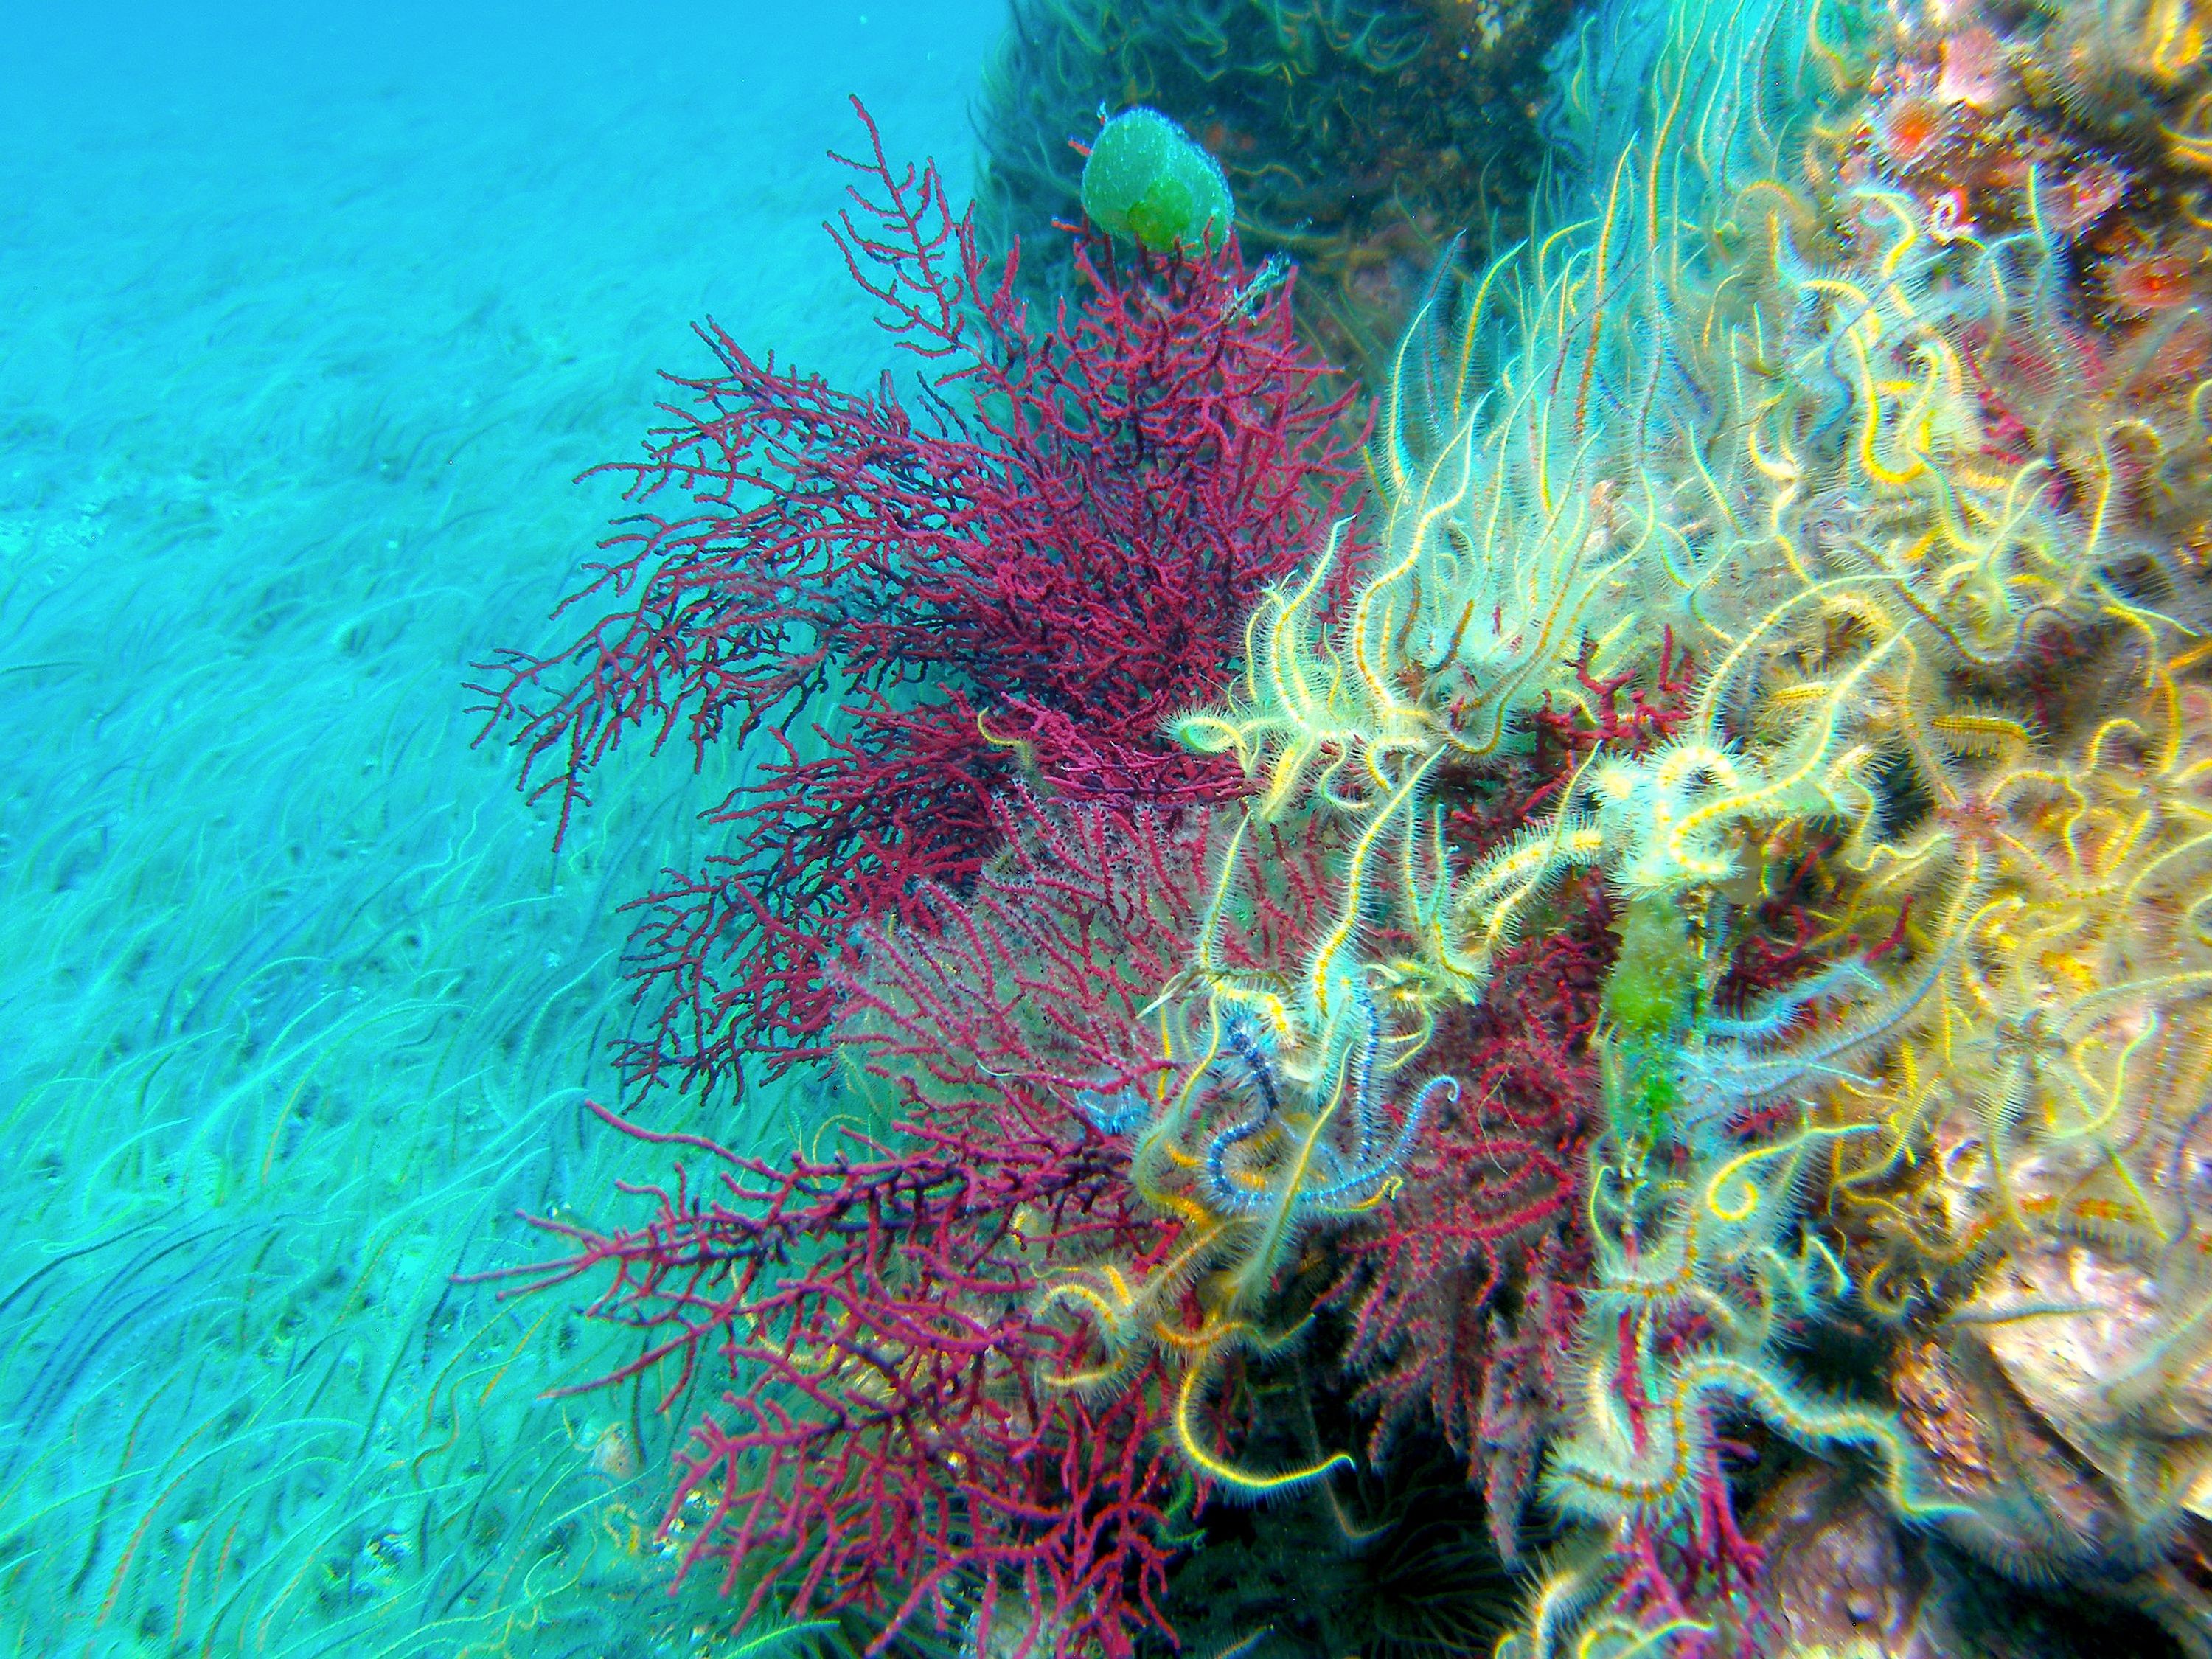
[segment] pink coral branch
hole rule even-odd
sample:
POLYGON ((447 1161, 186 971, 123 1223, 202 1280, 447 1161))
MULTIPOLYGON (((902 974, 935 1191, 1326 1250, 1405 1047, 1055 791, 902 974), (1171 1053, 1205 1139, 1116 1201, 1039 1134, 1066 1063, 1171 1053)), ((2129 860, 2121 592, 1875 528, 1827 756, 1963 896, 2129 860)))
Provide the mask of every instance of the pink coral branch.
MULTIPOLYGON (((964 899, 928 885, 912 899, 927 924, 858 923, 834 965, 843 1036, 886 1106, 878 1128, 848 1127, 836 1154, 753 1159, 696 1137, 650 1130, 598 1108, 621 1133, 705 1152, 722 1166, 702 1186, 679 1164, 641 1228, 605 1231, 566 1220, 539 1220, 562 1253, 513 1276, 536 1291, 605 1276, 588 1313, 636 1329, 642 1351, 602 1383, 650 1376, 667 1411, 710 1374, 720 1381, 720 1405, 693 1425, 664 1527, 684 1537, 686 1570, 713 1558, 750 1613, 774 1595, 793 1613, 854 1607, 880 1623, 879 1649, 914 1618, 994 1620, 1011 1603, 1028 1610, 1019 1645, 1124 1659, 1143 1626, 1158 1626, 1184 1465, 1174 1448, 1170 1381, 1154 1357, 1109 1354, 1090 1322, 1054 1316, 1047 1288, 1105 1262, 1139 1283, 1176 1255, 1183 1224, 1146 1205, 1127 1178, 1129 1148, 1102 1107, 1175 1069, 1143 1015, 1159 987, 1182 969, 1229 839, 1212 814, 1053 807, 1019 790, 988 802, 990 834, 1005 847, 964 899)), ((1267 857, 1240 860, 1214 946, 1224 967, 1255 975, 1285 959, 1325 889, 1331 842, 1251 831, 1267 857)), ((1226 1440, 1237 1427, 1224 1391, 1210 1431, 1226 1440)))
POLYGON ((850 920, 904 911, 924 883, 963 888, 992 850, 986 799, 1019 775, 1077 799, 1199 805, 1243 787, 1234 766, 1170 744, 1166 720, 1213 696, 1258 592, 1306 558, 1319 526, 1340 514, 1358 477, 1348 401, 1292 334, 1287 286, 1254 299, 1238 256, 1122 264, 1079 249, 1085 301, 1040 328, 1015 298, 1012 267, 988 268, 933 167, 894 168, 864 109, 865 151, 836 159, 858 175, 830 234, 887 332, 932 366, 912 414, 887 380, 864 396, 756 358, 711 322, 699 331, 720 372, 682 379, 643 459, 617 465, 635 502, 684 495, 685 508, 629 520, 563 610, 598 613, 588 628, 550 656, 511 652, 486 667, 481 711, 522 750, 524 787, 558 803, 561 830, 586 800, 590 775, 631 732, 692 751, 769 732, 782 755, 710 816, 732 839, 702 872, 675 873, 649 898, 629 958, 646 1025, 620 1058, 633 1082, 719 1085, 754 1054, 775 1072, 821 1054, 836 1005, 825 964, 850 920))

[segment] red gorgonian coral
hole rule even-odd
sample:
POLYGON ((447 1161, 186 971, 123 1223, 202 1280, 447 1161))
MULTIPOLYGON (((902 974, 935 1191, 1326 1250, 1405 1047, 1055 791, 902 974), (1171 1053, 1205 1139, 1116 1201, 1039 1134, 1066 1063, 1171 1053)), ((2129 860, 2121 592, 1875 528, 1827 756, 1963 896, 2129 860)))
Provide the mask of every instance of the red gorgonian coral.
POLYGON ((580 637, 546 658, 511 652, 488 668, 483 710, 525 750, 524 787, 558 800, 564 830, 594 769, 634 727, 658 747, 680 734, 697 763, 716 740, 766 735, 779 757, 707 814, 732 840, 701 872, 668 873, 633 939, 630 965, 646 1025, 620 1056, 633 1082, 714 1085, 756 1054, 775 1073, 823 1054, 837 998, 822 964, 844 927, 869 915, 930 926, 918 896, 931 884, 963 889, 993 848, 992 793, 1025 775, 1059 796, 1137 804, 1199 803, 1237 792, 1235 768, 1170 744, 1164 721, 1212 695, 1261 588, 1297 566, 1358 478, 1347 392, 1328 396, 1326 368, 1295 341, 1283 273, 1247 273, 1233 247, 1209 258, 1121 261, 1094 244, 1078 250, 1085 300, 1041 327, 1015 296, 1013 261, 988 269, 933 167, 895 171, 866 112, 867 154, 835 158, 860 175, 832 234, 885 330, 928 365, 915 413, 885 381, 865 396, 753 357, 715 325, 701 330, 722 372, 672 382, 682 394, 641 461, 620 465, 635 501, 679 491, 690 510, 632 519, 563 609, 594 617, 580 637))
MULTIPOLYGON (((710 1183, 679 1170, 642 1228, 605 1232, 567 1219, 537 1222, 573 1247, 567 1257, 520 1272, 536 1291, 612 1270, 592 1310, 646 1334, 641 1358, 603 1384, 650 1375, 669 1408, 705 1373, 722 1379, 721 1404, 695 1425, 667 1516, 688 1533, 687 1566, 713 1557, 757 1605, 785 1591, 791 1615, 851 1608, 868 1615, 884 1648, 918 1613, 944 1627, 978 1621, 977 1650, 1127 1653, 1142 1626, 1157 1625, 1178 1496, 1203 1497, 1176 1450, 1160 1359, 1107 1353, 1092 1323, 1054 1311, 1048 1287, 1087 1272, 1145 1279, 1185 1243, 1186 1219, 1146 1204, 1131 1182, 1126 1104, 1175 1076, 1146 1011, 1183 966, 1210 903, 1223 968, 1255 976, 1296 959, 1304 918, 1324 893, 1321 853, 1262 830, 1268 853, 1223 872, 1228 836, 1218 814, 1048 807, 1021 792, 988 805, 1002 850, 963 901, 932 886, 917 896, 933 925, 863 924, 836 965, 862 1122, 848 1118, 840 1149, 765 1161, 601 1116, 641 1138, 690 1146, 721 1166, 710 1183)), ((1225 1401, 1207 1420, 1225 1449, 1237 1426, 1225 1401)))
POLYGON ((1598 1090, 1589 1042, 1612 948, 1601 895, 1590 892, 1571 906, 1567 931, 1504 952, 1481 1006, 1441 1023, 1430 1054, 1464 1082, 1459 1097, 1426 1128, 1394 1200, 1337 1245, 1343 1271, 1329 1297, 1351 1310, 1346 1364, 1361 1381, 1357 1397, 1376 1418, 1372 1449, 1380 1460, 1395 1434, 1425 1419, 1441 1432, 1485 1489, 1493 1540, 1505 1560, 1516 1560, 1522 1515, 1559 1402, 1557 1366, 1573 1335, 1589 1248, 1579 1211, 1581 1165, 1598 1090))

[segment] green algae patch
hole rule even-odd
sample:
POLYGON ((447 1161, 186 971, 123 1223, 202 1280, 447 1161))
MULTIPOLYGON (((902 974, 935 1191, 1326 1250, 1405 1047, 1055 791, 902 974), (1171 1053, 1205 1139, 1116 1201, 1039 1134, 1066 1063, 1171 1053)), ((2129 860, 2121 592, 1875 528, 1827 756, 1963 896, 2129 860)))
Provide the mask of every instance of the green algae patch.
POLYGON ((1668 1138, 1679 1098, 1672 1058, 1692 1020, 1698 981, 1697 952, 1679 905, 1668 896, 1646 896, 1627 904, 1617 925, 1621 946, 1602 993, 1602 1012, 1613 1032, 1605 1051, 1605 1096, 1615 1129, 1626 1145, 1649 1146, 1668 1138))
POLYGON ((1152 252, 1194 252, 1225 244, 1234 219, 1234 205, 1224 175, 1217 162, 1173 120, 1154 110, 1139 106, 1108 121, 1094 143, 1081 179, 1082 200, 1086 216, 1112 235, 1130 237, 1152 252))
POLYGON ((1668 897, 1645 897, 1629 903, 1619 925, 1620 951, 1603 991, 1604 1014, 1613 1025, 1625 1033, 1640 1038, 1677 1037, 1690 1024, 1698 979, 1698 957, 1679 907, 1668 897))

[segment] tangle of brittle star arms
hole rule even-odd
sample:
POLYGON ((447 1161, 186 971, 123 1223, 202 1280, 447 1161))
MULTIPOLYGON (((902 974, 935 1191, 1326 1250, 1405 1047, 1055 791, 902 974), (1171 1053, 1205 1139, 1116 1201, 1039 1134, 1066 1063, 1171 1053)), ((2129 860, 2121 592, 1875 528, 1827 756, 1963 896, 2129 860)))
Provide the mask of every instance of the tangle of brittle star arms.
MULTIPOLYGON (((1216 1373, 1232 1353, 1269 1356, 1297 1339, 1307 1321, 1270 1330, 1261 1316, 1273 1293, 1275 1273, 1295 1240, 1313 1224, 1364 1214, 1389 1196, 1436 1102, 1461 1095, 1456 1078, 1428 1079, 1390 1129, 1377 1083, 1383 1029, 1380 1013, 1363 994, 1353 1000, 1365 1026, 1359 1042, 1345 1045, 1314 1088, 1319 1105, 1307 1104, 1276 1075, 1259 1032, 1237 1012, 1225 1018, 1209 1002, 1210 1044, 1185 1077, 1186 1097, 1215 1064, 1234 1060, 1246 1086, 1247 1109, 1214 1127, 1196 1152, 1170 1146, 1162 1162, 1179 1176, 1170 1187, 1140 1182, 1152 1200, 1186 1219, 1188 1242, 1148 1275, 1133 1278, 1109 1261, 1073 1273, 1047 1292, 1046 1302, 1079 1307, 1095 1320, 1109 1356, 1102 1366, 1054 1376, 1057 1385, 1085 1391, 1113 1387, 1146 1355, 1156 1354, 1177 1372, 1172 1429, 1190 1465, 1234 1498, 1262 1498, 1317 1480, 1353 1461, 1341 1452, 1293 1470, 1260 1473, 1238 1467, 1216 1449, 1194 1419, 1216 1373)), ((1182 1108, 1162 1104, 1159 1118, 1177 1120, 1182 1108)))

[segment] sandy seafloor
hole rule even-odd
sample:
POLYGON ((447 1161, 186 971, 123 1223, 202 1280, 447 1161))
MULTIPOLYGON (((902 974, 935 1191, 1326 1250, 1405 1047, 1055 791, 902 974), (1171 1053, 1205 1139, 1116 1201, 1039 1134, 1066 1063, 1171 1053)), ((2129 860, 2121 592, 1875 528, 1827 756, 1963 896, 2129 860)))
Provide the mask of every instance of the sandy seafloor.
MULTIPOLYGON (((499 748, 471 750, 467 665, 501 644, 549 644, 544 618, 620 503, 612 481, 571 482, 591 462, 634 453, 664 368, 704 370, 694 318, 850 382, 887 358, 820 227, 842 185, 823 150, 855 135, 845 94, 867 99, 896 152, 937 154, 964 196, 975 83, 1000 15, 994 0, 823 0, 811 4, 260 6, 210 0, 142 9, 50 2, 0 6, 0 1653, 94 1655, 647 1654, 721 1651, 712 1595, 671 1601, 650 1533, 666 1436, 626 1396, 543 1402, 544 1389, 605 1360, 605 1338, 550 1301, 505 1305, 448 1276, 522 1255, 517 1206, 617 1219, 620 1151, 580 1112, 586 1093, 611 1094, 601 1047, 623 1016, 617 901, 692 852, 690 814, 715 787, 676 765, 617 767, 559 857, 499 748)), ((785 1131, 763 1121, 678 1125, 770 1143, 785 1131)))

